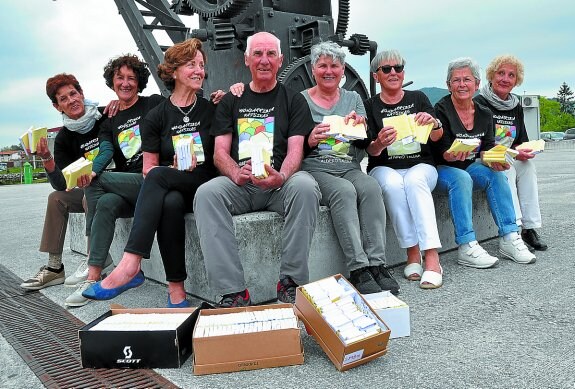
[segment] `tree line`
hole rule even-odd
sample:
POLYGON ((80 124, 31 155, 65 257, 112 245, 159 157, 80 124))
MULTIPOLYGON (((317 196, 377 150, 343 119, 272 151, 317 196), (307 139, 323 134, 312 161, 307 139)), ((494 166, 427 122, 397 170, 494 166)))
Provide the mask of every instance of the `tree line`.
POLYGON ((574 93, 565 81, 559 88, 556 98, 550 99, 543 97, 539 97, 540 107, 540 125, 541 131, 565 131, 566 129, 575 127, 575 101, 574 93))

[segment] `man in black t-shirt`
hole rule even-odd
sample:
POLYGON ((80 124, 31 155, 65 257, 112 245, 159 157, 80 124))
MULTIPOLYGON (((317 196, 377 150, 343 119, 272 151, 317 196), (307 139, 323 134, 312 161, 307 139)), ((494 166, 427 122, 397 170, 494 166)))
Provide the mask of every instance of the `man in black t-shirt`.
POLYGON ((252 304, 246 287, 231 216, 261 210, 275 211, 285 217, 282 240, 280 279, 277 285, 277 293, 279 301, 294 303, 296 286, 308 282, 309 274, 307 262, 319 207, 320 191, 313 177, 305 172, 299 171, 304 151, 304 137, 315 127, 304 96, 278 83, 276 77, 283 59, 278 38, 269 33, 259 32, 248 38, 245 61, 253 80, 245 86, 245 91, 240 98, 229 94, 225 95, 217 108, 211 132, 215 137, 214 163, 222 175, 206 183, 198 189, 195 199, 194 210, 209 283, 222 297, 219 305, 223 307, 242 306, 252 304), (270 164, 265 166, 265 178, 256 178, 252 173, 251 148, 255 143, 272 154, 270 164))

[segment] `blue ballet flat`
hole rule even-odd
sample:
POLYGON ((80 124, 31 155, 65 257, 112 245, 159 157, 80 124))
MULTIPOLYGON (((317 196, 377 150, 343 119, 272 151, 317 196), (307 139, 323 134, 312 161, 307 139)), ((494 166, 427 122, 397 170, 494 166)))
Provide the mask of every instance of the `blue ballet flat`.
POLYGON ((174 305, 171 301, 170 296, 168 293, 167 306, 169 308, 187 308, 191 306, 190 302, 186 299, 185 298, 182 302, 175 304, 174 305))
POLYGON ((145 280, 144 273, 140 271, 126 284, 122 286, 116 288, 106 289, 101 287, 101 281, 93 284, 85 290, 82 294, 83 297, 94 300, 107 300, 112 299, 129 289, 137 287, 143 284, 145 280))

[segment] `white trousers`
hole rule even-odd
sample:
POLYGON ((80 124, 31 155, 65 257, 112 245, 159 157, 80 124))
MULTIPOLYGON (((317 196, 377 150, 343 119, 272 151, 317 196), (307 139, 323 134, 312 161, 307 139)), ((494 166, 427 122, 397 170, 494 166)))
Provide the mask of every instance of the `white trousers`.
POLYGON ((540 228, 542 224, 538 193, 537 175, 535 165, 531 159, 524 161, 515 161, 511 168, 505 171, 511 190, 516 217, 518 225, 522 225, 524 229, 540 228))
POLYGON ((381 186, 386 209, 388 213, 401 248, 408 248, 419 244, 420 250, 424 250, 441 247, 437 225, 434 204, 431 192, 435 188, 438 176, 436 168, 428 164, 421 163, 408 169, 394 169, 383 166, 376 167, 368 173, 377 180, 381 186))

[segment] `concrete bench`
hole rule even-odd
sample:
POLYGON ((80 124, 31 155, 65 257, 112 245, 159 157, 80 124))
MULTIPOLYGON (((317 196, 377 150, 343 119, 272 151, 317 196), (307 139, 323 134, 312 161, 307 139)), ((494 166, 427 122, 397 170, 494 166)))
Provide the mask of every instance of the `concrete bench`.
MULTIPOLYGON (((281 233, 284 219, 274 212, 255 212, 234 217, 234 223, 247 285, 254 303, 258 303, 275 299, 281 249, 281 233), (254 239, 263 235, 267 239, 254 239)), ((328 207, 321 207, 312 243, 309 260, 310 280, 314 281, 338 273, 348 275, 343 254, 334 231, 328 207)), ((218 301, 219 297, 208 286, 194 215, 188 213, 186 220, 187 237, 186 242, 186 258, 188 277, 185 288, 190 294, 209 301, 218 301)), ((473 205, 474 226, 479 241, 497 236, 497 228, 491 217, 485 195, 479 192, 474 194, 473 205)), ((454 231, 450 218, 449 209, 446 196, 434 194, 435 207, 442 247, 441 252, 455 248, 454 231)), ((71 214, 69 222, 70 248, 74 251, 86 254, 85 221, 83 214, 71 214)), ((119 219, 116 223, 115 237, 109 252, 116 263, 121 259, 131 229, 132 219, 119 219)), ((154 242, 150 259, 142 261, 142 268, 147 278, 166 284, 165 275, 157 243, 154 242)), ((386 253, 389 266, 405 263, 406 259, 405 249, 400 248, 391 223, 388 217, 386 253)))

